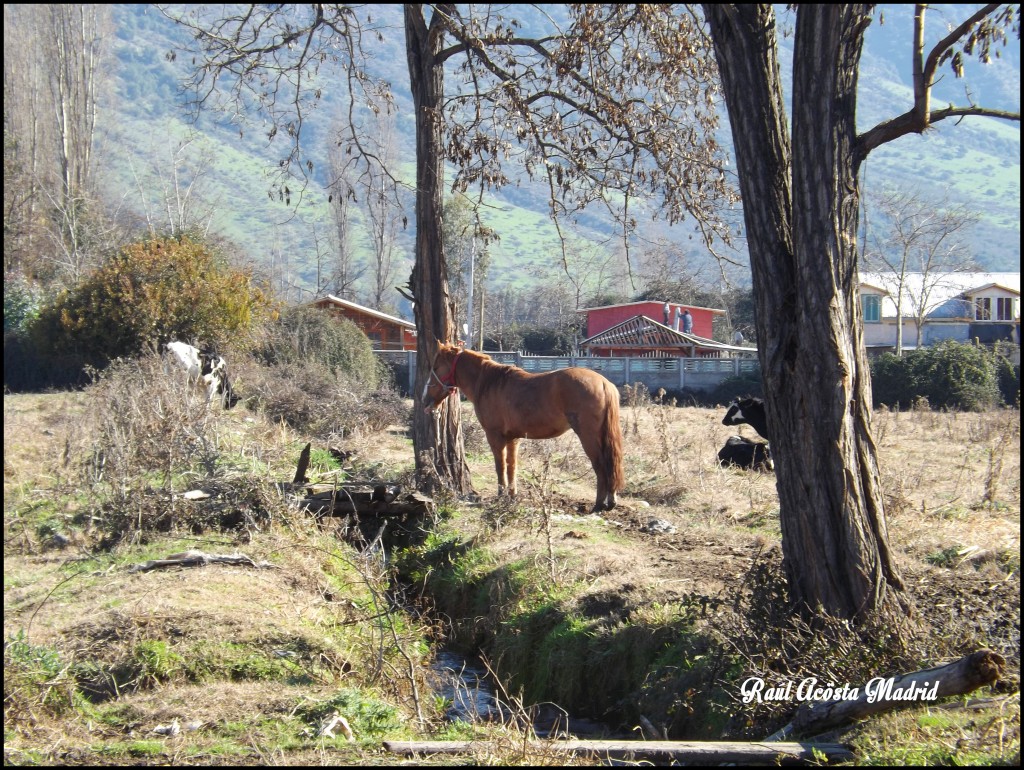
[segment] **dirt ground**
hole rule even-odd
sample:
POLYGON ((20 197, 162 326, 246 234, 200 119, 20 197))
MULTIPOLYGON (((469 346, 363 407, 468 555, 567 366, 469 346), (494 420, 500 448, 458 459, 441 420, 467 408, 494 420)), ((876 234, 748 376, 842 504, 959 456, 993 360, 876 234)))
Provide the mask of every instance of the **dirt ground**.
MULTIPOLYGON (((587 581, 579 602, 586 615, 616 615, 650 603, 724 599, 749 582, 754 565, 780 562, 778 506, 773 474, 718 467, 717 452, 728 436, 738 433, 757 439, 751 428, 722 426, 724 411, 648 403, 622 408, 628 484, 615 510, 592 516, 594 476, 574 436, 521 444, 520 498, 515 509, 497 506, 493 460, 471 410, 464 404, 467 457, 481 503, 462 505, 456 524, 469 537, 486 531, 490 548, 502 557, 542 552, 541 514, 549 513, 553 540, 569 579, 587 581)), ((1020 632, 1020 462, 1019 411, 980 414, 880 411, 874 416, 891 544, 925 633, 971 638, 1003 655, 1008 663, 1001 692, 1019 690, 1020 632)), ((75 447, 89 445, 80 422, 85 395, 5 396, 5 497, 28 511, 37 497, 68 482, 70 472, 60 459, 75 447)), ((45 594, 60 578, 52 572, 67 552, 46 550, 37 533, 19 532, 5 502, 5 638, 29 623, 40 641, 52 640, 78 623, 81 633, 94 632, 108 606, 109 590, 82 588, 82 605, 70 610, 62 603, 36 611, 45 594)), ((261 627, 245 633, 299 639, 299 632, 269 619, 265 598, 291 615, 315 617, 334 600, 300 559, 294 575, 268 574, 258 577, 259 595, 247 597, 243 586, 250 578, 226 570, 223 587, 233 597, 218 620, 217 600, 204 601, 203 622, 240 624, 247 617, 261 617, 261 627)), ((254 684, 252 697, 222 691, 199 699, 195 691, 144 693, 129 699, 141 724, 188 711, 205 714, 255 708, 285 709, 293 700, 254 684)), ((408 474, 413 464, 411 439, 403 426, 393 426, 380 434, 348 437, 346 447, 367 467, 389 476, 408 474)), ((185 589, 180 597, 169 597, 166 579, 131 577, 133 586, 148 586, 137 601, 147 615, 188 615, 188 605, 216 588, 191 575, 174 579, 185 589)), ((304 439, 238 410, 223 418, 222 435, 245 435, 261 445, 260 452, 280 462, 293 455, 304 439)), ((286 545, 264 542, 260 546, 266 553, 286 545)), ((86 542, 71 544, 84 553, 86 542)))
MULTIPOLYGON (((615 606, 700 597, 721 599, 743 587, 756 563, 781 561, 778 503, 773 474, 718 467, 717 452, 731 434, 759 438, 749 426, 722 426, 723 410, 646 404, 622 409, 628 485, 615 511, 601 513, 599 527, 616 536, 608 540, 578 525, 596 520, 589 513, 594 480, 573 436, 546 442, 522 442, 520 479, 521 503, 538 510, 548 507, 555 515, 559 547, 581 553, 591 580, 589 595, 615 606)), ((971 637, 1002 654, 1008 661, 1006 693, 1019 687, 1020 635, 1020 464, 1019 411, 981 413, 897 412, 881 409, 874 416, 890 539, 909 595, 925 633, 971 637)), ((471 412, 464 419, 474 484, 486 500, 496 492, 493 464, 471 412)))

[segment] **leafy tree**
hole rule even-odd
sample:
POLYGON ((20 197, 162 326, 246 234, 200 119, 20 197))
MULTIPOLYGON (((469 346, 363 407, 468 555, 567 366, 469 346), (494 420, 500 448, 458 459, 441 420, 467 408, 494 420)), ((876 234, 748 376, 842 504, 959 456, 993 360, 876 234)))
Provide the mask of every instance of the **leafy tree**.
POLYGON ((271 299, 256 285, 248 272, 229 267, 208 245, 186 236, 178 238, 148 239, 128 244, 76 287, 64 291, 42 311, 29 331, 40 353, 72 357, 84 364, 103 366, 115 357, 136 355, 148 348, 176 338, 208 344, 223 343, 244 334, 263 320, 271 309, 271 299))
POLYGON ((779 493, 783 552, 791 599, 808 616, 823 612, 859 621, 904 617, 910 606, 888 542, 876 448, 871 429, 871 381, 862 338, 857 272, 858 168, 872 149, 910 133, 921 133, 940 120, 981 114, 1019 120, 1019 116, 971 104, 931 109, 930 96, 940 65, 948 61, 957 77, 962 76, 967 55, 986 59, 1009 25, 1020 39, 1016 7, 986 6, 953 27, 925 53, 925 5, 916 5, 914 35, 908 54, 914 63, 914 102, 907 112, 859 134, 856 130, 857 76, 864 35, 872 21, 873 6, 858 4, 796 5, 791 133, 778 63, 775 12, 770 5, 705 4, 704 8, 715 50, 734 141, 755 292, 760 361, 779 493))

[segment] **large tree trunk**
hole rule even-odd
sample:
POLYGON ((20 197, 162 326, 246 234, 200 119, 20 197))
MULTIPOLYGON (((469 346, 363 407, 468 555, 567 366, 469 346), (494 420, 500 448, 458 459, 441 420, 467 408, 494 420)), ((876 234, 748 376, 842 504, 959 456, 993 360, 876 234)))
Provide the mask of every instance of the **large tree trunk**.
POLYGON ((405 5, 407 53, 415 112, 417 144, 416 151, 417 166, 415 264, 411 277, 417 332, 417 367, 414 397, 414 447, 419 488, 431 491, 439 484, 462 494, 472 490, 469 471, 464 455, 458 398, 449 398, 431 414, 424 413, 421 397, 438 343, 453 341, 453 309, 448 287, 448 273, 441 234, 444 168, 441 127, 441 107, 443 95, 443 63, 436 58, 444 43, 444 28, 441 21, 445 6, 436 6, 429 26, 425 20, 423 5, 405 5))
POLYGON ((904 615, 908 606, 888 543, 872 430, 869 371, 862 341, 856 270, 856 226, 859 201, 854 154, 856 77, 866 20, 866 6, 801 6, 798 12, 793 81, 793 147, 789 141, 777 57, 774 14, 770 6, 725 6, 705 5, 719 65, 735 146, 753 276, 760 358, 779 497, 784 558, 791 598, 797 608, 810 615, 821 611, 861 621, 875 615, 904 615))

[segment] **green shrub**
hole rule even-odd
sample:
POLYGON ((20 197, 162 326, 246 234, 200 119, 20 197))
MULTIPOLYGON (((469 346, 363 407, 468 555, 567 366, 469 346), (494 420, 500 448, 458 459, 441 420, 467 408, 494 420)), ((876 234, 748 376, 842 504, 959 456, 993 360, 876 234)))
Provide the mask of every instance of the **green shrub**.
POLYGON ((533 326, 529 325, 523 326, 514 325, 513 332, 521 341, 517 347, 536 355, 544 355, 567 356, 572 355, 580 331, 579 324, 565 323, 555 327, 533 326))
POLYGON ((15 276, 5 277, 4 286, 4 330, 5 336, 12 332, 22 332, 34 318, 38 315, 40 302, 38 294, 26 280, 15 276))
POLYGON ((908 408, 921 393, 907 358, 902 358, 888 352, 882 354, 871 362, 871 373, 874 405, 885 405, 896 408, 908 408))
POLYGON ((377 388, 382 378, 382 368, 372 349, 371 341, 352 321, 332 315, 327 311, 311 306, 298 306, 286 309, 277 321, 268 327, 257 351, 260 358, 269 365, 303 365, 311 363, 321 364, 335 374, 341 373, 371 390, 377 388))
POLYGON ((379 430, 393 423, 404 424, 409 421, 408 411, 397 392, 386 383, 385 370, 374 353, 369 339, 353 322, 312 306, 299 306, 286 309, 277 321, 266 326, 254 356, 263 364, 243 370, 251 394, 250 406, 261 411, 274 421, 282 421, 292 427, 318 437, 327 438, 379 430))
POLYGON ((748 397, 763 397, 763 387, 759 369, 755 372, 745 373, 723 379, 717 386, 707 391, 703 395, 702 402, 710 405, 721 404, 727 404, 737 398, 748 397))
POLYGON ((17 634, 5 636, 4 653, 4 698, 5 726, 9 718, 37 719, 41 709, 56 715, 66 713, 73 707, 75 692, 74 680, 69 674, 69 665, 56 649, 31 644, 24 630, 19 630, 17 634))
POLYGON ((912 358, 917 380, 924 395, 932 405, 962 408, 972 412, 987 409, 1000 402, 996 378, 995 356, 989 349, 979 346, 949 341, 917 352, 912 358))
POLYGON ((1008 406, 1019 408, 1020 404, 1020 365, 1012 363, 1012 358, 1015 353, 1019 356, 1019 346, 1009 343, 997 343, 995 347, 996 361, 996 371, 997 384, 1003 403, 1008 406))
POLYGON ((985 410, 1002 403, 1015 404, 1019 390, 1019 378, 1004 353, 982 346, 948 340, 934 346, 912 351, 902 358, 889 354, 884 354, 872 362, 872 384, 874 405, 908 407, 923 397, 934 408, 953 408, 974 411, 985 410))
POLYGON ((79 371, 86 365, 101 368, 117 357, 132 357, 174 338, 217 345, 245 334, 270 312, 271 300, 253 281, 250 273, 232 268, 205 243, 184 237, 146 239, 126 245, 78 285, 59 294, 28 327, 36 354, 44 359, 64 361, 65 365, 79 371))

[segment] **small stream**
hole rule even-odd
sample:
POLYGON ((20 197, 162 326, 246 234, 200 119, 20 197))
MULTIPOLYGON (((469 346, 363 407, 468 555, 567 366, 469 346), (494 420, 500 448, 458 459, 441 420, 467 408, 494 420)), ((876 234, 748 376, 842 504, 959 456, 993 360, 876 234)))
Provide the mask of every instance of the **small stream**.
MULTIPOLYGON (((509 722, 520 718, 517 712, 499 699, 491 675, 480 662, 454 652, 442 650, 436 653, 432 668, 431 682, 435 694, 446 699, 450 704, 445 711, 448 720, 474 723, 509 722)), ((528 717, 532 722, 533 731, 539 737, 611 738, 618 737, 605 725, 590 720, 572 718, 554 704, 542 704, 529 709, 528 717)))
POLYGON ((485 668, 461 655, 448 651, 441 651, 436 654, 432 667, 432 685, 436 694, 450 702, 445 715, 449 720, 473 723, 482 722, 503 722, 511 718, 511 710, 501 705, 496 696, 494 684, 485 668))

